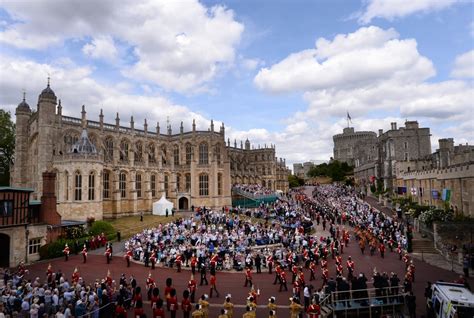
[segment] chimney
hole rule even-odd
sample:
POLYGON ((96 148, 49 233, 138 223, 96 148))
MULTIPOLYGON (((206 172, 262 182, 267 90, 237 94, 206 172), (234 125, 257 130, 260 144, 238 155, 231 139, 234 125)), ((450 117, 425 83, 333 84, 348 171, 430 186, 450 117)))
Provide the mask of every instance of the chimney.
POLYGON ((380 137, 383 133, 383 129, 379 129, 378 132, 380 137))
POLYGON ((391 125, 391 130, 397 130, 397 123, 396 122, 392 122, 391 125))
POLYGON ((43 194, 41 198, 40 221, 46 223, 50 225, 61 225, 61 217, 59 213, 57 213, 56 204, 57 202, 55 194, 55 189, 56 173, 52 172, 45 172, 42 174, 43 182, 43 194))

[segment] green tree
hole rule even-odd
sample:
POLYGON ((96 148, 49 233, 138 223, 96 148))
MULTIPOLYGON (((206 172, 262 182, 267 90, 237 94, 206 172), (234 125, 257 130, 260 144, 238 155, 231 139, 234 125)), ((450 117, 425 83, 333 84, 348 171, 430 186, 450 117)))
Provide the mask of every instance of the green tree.
POLYGON ((347 175, 352 174, 353 168, 343 161, 343 163, 333 160, 329 164, 325 163, 312 167, 308 173, 308 176, 312 177, 325 176, 330 177, 334 181, 344 181, 347 175))
POLYGON ((15 125, 12 120, 10 112, 0 109, 0 186, 5 186, 9 185, 10 173, 10 167, 12 166, 14 158, 15 142, 15 125))
POLYGON ((304 185, 304 180, 294 175, 290 175, 288 176, 289 186, 291 188, 298 187, 304 185))

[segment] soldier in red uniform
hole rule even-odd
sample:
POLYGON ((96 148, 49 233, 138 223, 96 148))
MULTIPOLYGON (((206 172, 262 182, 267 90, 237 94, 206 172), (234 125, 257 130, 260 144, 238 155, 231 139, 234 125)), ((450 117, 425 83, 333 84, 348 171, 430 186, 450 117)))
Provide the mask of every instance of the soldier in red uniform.
POLYGON ((413 282, 415 282, 415 266, 413 262, 413 260, 411 260, 409 265, 408 266, 408 272, 411 273, 412 281, 413 282))
POLYGON ((274 285, 278 283, 276 282, 280 282, 280 276, 282 269, 280 265, 280 264, 277 263, 275 270, 275 278, 273 283, 274 285))
POLYGON ((323 286, 327 284, 329 276, 329 271, 327 267, 323 268, 322 272, 323 286))
POLYGON ((214 291, 216 292, 216 296, 219 297, 219 293, 216 286, 216 277, 215 273, 210 275, 210 298, 212 298, 213 292, 214 291))
POLYGON ((245 271, 245 280, 244 287, 247 287, 249 283, 249 286, 251 286, 253 285, 252 278, 252 273, 250 267, 247 267, 245 271))
POLYGON ((307 309, 308 318, 319 318, 320 316, 321 309, 319 304, 313 301, 313 302, 307 309))
POLYGON ((402 260, 402 248, 400 242, 397 247, 397 250, 396 250, 399 256, 399 260, 402 260))
POLYGON ((147 278, 146 281, 147 292, 148 300, 151 300, 152 294, 152 292, 156 285, 154 279, 152 277, 151 273, 149 273, 147 278))
POLYGON ((72 275, 72 277, 71 281, 73 284, 77 284, 79 280, 80 276, 79 272, 77 267, 76 267, 72 275))
POLYGON ((279 291, 281 292, 282 290, 282 288, 284 288, 286 292, 288 290, 287 285, 286 274, 284 270, 282 269, 279 275, 280 285, 279 291))
POLYGON ((293 283, 293 296, 295 296, 299 298, 300 298, 301 289, 301 285, 299 280, 297 278, 293 283))
POLYGON ((53 273, 51 264, 49 264, 46 272, 47 280, 49 286, 51 286, 53 279, 53 273))
POLYGON ((297 268, 296 264, 293 264, 292 268, 291 266, 292 278, 292 284, 294 283, 297 277, 298 271, 298 266, 297 268))
POLYGON ((309 269, 310 267, 310 281, 314 280, 316 279, 315 275, 316 271, 316 263, 313 261, 311 261, 310 264, 309 269))
POLYGON ((216 267, 218 260, 218 256, 215 252, 211 257, 210 260, 210 264, 211 272, 213 272, 216 268, 216 267))
POLYGON ((385 245, 382 241, 379 246, 379 251, 382 258, 384 258, 385 248, 386 250, 385 245))
POLYGON ((67 243, 66 242, 65 247, 63 250, 63 254, 65 255, 65 261, 69 261, 68 260, 70 252, 70 248, 69 248, 67 243))
POLYGON ((106 256, 107 265, 108 263, 109 265, 112 255, 112 249, 110 245, 106 248, 104 255, 106 256))
MULTIPOLYGON (((191 258, 191 261, 190 262, 192 274, 195 275, 196 268, 197 264, 197 258, 194 253, 191 258)), ((193 302, 194 304, 194 301, 193 302)))
POLYGON ((157 260, 156 250, 154 249, 151 254, 150 259, 151 265, 151 269, 153 270, 155 269, 155 265, 157 260))
POLYGON ((28 274, 28 271, 25 266, 24 262, 22 260, 18 266, 18 276, 22 278, 27 272, 28 274))
POLYGON ((342 276, 343 274, 343 268, 342 264, 338 263, 340 264, 336 264, 336 275, 338 276, 342 276))
POLYGON ((187 290, 186 289, 183 293, 183 298, 181 302, 181 308, 183 311, 183 318, 190 318, 190 315, 192 307, 191 302, 189 298, 189 291, 187 290))
POLYGON ((195 301, 195 293, 197 285, 197 284, 194 278, 194 274, 191 274, 190 280, 188 282, 188 290, 190 294, 191 302, 194 303, 195 301))
POLYGON ((181 272, 181 269, 183 258, 181 254, 177 254, 175 261, 177 268, 177 272, 181 272))
POLYGON ((352 280, 354 271, 355 269, 355 265, 354 260, 353 262, 350 255, 346 263, 348 272, 348 279, 351 280, 352 280))
POLYGON ((129 249, 124 256, 126 260, 127 264, 127 267, 130 267, 130 262, 133 255, 132 251, 133 250, 129 249))
POLYGON ((105 282, 107 286, 111 287, 113 282, 110 271, 109 269, 107 272, 107 275, 105 279, 105 282))
POLYGON ((268 270, 270 275, 271 273, 272 275, 273 259, 273 255, 271 254, 269 254, 266 259, 268 270))
POLYGON ((81 253, 83 257, 83 263, 86 263, 87 261, 87 256, 88 252, 85 243, 84 245, 81 253))

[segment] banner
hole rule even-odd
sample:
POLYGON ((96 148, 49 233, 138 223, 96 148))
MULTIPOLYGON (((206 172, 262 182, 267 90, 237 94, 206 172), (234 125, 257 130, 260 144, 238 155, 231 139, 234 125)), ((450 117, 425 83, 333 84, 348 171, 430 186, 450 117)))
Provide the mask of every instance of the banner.
POLYGON ((442 192, 442 200, 445 201, 449 202, 451 198, 451 190, 449 189, 443 189, 442 192))
POLYGON ((439 198, 439 194, 438 190, 431 190, 432 196, 432 197, 434 200, 438 200, 439 198))
POLYGON ((400 196, 401 195, 406 194, 407 190, 407 188, 405 187, 398 187, 397 192, 400 196))

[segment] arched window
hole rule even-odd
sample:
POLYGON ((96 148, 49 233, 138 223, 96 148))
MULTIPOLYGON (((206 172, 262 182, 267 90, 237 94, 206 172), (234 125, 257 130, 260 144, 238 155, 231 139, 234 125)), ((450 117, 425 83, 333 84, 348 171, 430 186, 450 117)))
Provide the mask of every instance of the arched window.
POLYGON ((110 198, 110 173, 104 169, 102 179, 103 177, 103 198, 106 199, 110 198))
POLYGON ((166 146, 163 145, 161 148, 162 164, 162 165, 166 165, 167 163, 167 151, 166 146))
POLYGON ((185 177, 185 186, 186 192, 190 192, 191 190, 191 176, 190 174, 186 174, 185 177))
POLYGON ((199 146, 199 164, 208 164, 208 147, 207 143, 201 143, 199 146))
POLYGON ((166 197, 168 195, 169 183, 169 179, 168 175, 165 175, 164 178, 164 189, 166 197))
POLYGON ((208 196, 209 194, 209 178, 207 174, 203 174, 199 175, 199 195, 202 196, 208 196))
POLYGON ((119 188, 121 196, 121 198, 126 198, 127 193, 126 184, 126 174, 123 172, 121 172, 119 178, 119 188))
POLYGON ((182 175, 178 174, 176 176, 176 188, 178 192, 181 192, 181 176, 182 175))
POLYGON ((152 143, 150 143, 148 147, 148 161, 151 163, 155 163, 156 161, 156 156, 155 145, 152 143))
POLYGON ((221 149, 219 144, 218 143, 215 147, 215 157, 218 164, 221 164, 221 149))
POLYGON ((105 161, 109 162, 113 161, 113 156, 114 148, 113 150, 114 145, 113 140, 111 137, 108 137, 105 141, 105 145, 104 143, 105 149, 104 153, 105 151, 104 158, 105 156, 105 161))
POLYGON ((178 145, 174 145, 173 152, 174 161, 174 165, 177 166, 180 164, 180 158, 179 147, 178 145))
POLYGON ((65 200, 68 201, 69 199, 69 175, 68 171, 65 171, 65 200))
POLYGON ((89 174, 88 181, 88 200, 92 201, 95 200, 95 176, 94 172, 92 172, 89 174))
POLYGON ((142 196, 142 178, 141 174, 136 173, 136 186, 137 198, 141 198, 142 196))
POLYGON ((186 146, 186 165, 190 165, 191 164, 192 156, 193 149, 191 144, 189 143, 187 143, 186 146))
POLYGON ((135 148, 134 161, 138 163, 141 163, 143 160, 143 147, 141 142, 137 142, 135 148))
POLYGON ((121 141, 120 146, 120 161, 123 162, 128 162, 128 158, 129 146, 128 142, 125 139, 121 141))
POLYGON ((218 173, 217 178, 217 191, 219 196, 222 195, 222 173, 218 173))
POLYGON ((75 191, 74 200, 77 201, 81 201, 82 199, 82 176, 78 170, 75 174, 75 191))
POLYGON ((267 185, 268 189, 272 189, 272 181, 270 180, 269 179, 267 185))
POLYGON ((151 187, 152 197, 156 197, 156 175, 154 174, 152 174, 150 180, 151 187))

